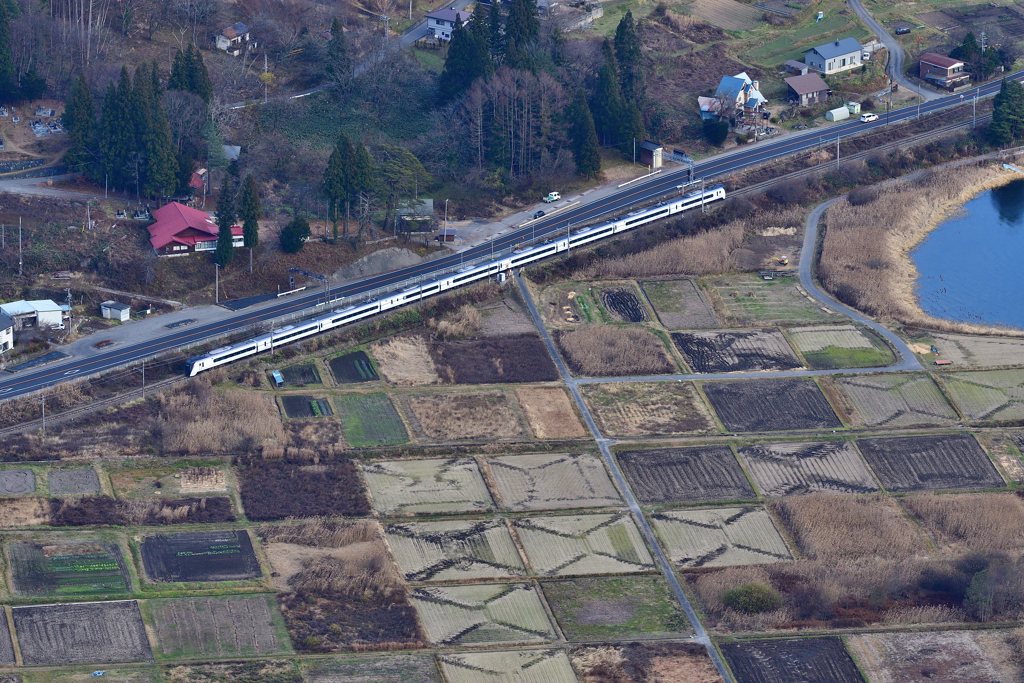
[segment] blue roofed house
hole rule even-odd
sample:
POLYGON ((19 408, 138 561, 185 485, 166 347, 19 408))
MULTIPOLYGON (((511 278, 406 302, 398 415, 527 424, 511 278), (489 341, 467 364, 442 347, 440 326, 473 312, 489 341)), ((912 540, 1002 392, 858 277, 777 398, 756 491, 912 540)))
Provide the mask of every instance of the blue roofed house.
POLYGON ((804 53, 804 61, 810 68, 828 75, 862 66, 862 59, 863 47, 858 41, 852 38, 845 38, 808 49, 804 53))
POLYGON ((751 79, 744 71, 734 76, 724 76, 719 85, 714 98, 699 98, 703 118, 723 117, 737 115, 749 115, 762 109, 767 100, 761 93, 759 89, 759 82, 751 79), (733 103, 733 111, 729 110, 729 103, 733 103))

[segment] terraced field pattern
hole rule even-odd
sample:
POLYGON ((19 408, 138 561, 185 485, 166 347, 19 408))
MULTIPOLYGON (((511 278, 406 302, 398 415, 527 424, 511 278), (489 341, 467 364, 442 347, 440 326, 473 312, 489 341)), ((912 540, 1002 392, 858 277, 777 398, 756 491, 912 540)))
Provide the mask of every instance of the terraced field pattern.
POLYGON ((942 376, 942 382, 953 401, 965 416, 972 420, 985 420, 1000 421, 1024 419, 1024 370, 1017 369, 960 373, 952 373, 942 376))
POLYGON ((852 324, 840 325, 791 328, 787 330, 787 335, 812 369, 822 369, 874 367, 883 367, 895 363, 895 356, 882 340, 873 333, 852 324))
POLYGON ((120 549, 116 544, 79 542, 25 543, 18 542, 7 545, 14 585, 18 593, 29 596, 66 596, 111 595, 127 592, 131 586, 128 570, 120 549))
POLYGON ((285 632, 283 618, 272 595, 252 595, 248 596, 175 598, 147 601, 146 607, 151 616, 163 657, 174 658, 197 656, 212 656, 216 657, 276 653, 290 651, 290 642, 285 632))
POLYGON ((617 457, 622 470, 638 500, 646 504, 702 502, 739 500, 756 498, 755 493, 734 454, 728 446, 702 446, 698 447, 619 452, 617 457))
POLYGON ((407 581, 436 581, 491 578, 513 578, 526 575, 526 568, 521 559, 510 533, 502 520, 450 521, 396 524, 385 527, 387 540, 399 569, 407 581))
POLYGON ((839 429, 842 425, 826 399, 813 381, 793 378, 765 379, 708 382, 703 385, 703 390, 727 430, 735 432, 772 432, 811 429, 839 429))
POLYGON ((857 445, 869 465, 884 487, 893 492, 929 490, 977 489, 1003 487, 1005 483, 989 458, 973 436, 966 434, 935 435, 858 439, 857 445))
POLYGON ((335 396, 334 400, 341 420, 346 441, 355 448, 379 446, 400 445, 408 442, 408 434, 403 422, 390 398, 385 393, 373 393, 369 394, 346 394, 335 396))
POLYGON ((741 330, 681 332, 672 333, 671 338, 684 357, 688 366, 696 373, 716 373, 740 371, 767 371, 788 370, 802 367, 800 360, 796 357, 782 333, 777 328, 754 330, 741 330))
POLYGON ((792 560, 789 551, 767 512, 763 508, 745 507, 661 512, 651 516, 652 524, 670 560, 682 568, 692 568, 769 563, 792 560))
POLYGON ((959 418, 928 374, 888 374, 884 375, 868 375, 835 379, 835 383, 850 408, 849 415, 851 423, 858 426, 885 426, 896 427, 933 424, 940 425, 955 423, 959 418))
POLYGON ((443 655, 440 659, 442 669, 449 683, 578 683, 577 679, 567 656, 563 650, 550 650, 544 651, 532 650, 523 652, 514 651, 467 653, 443 655))
POLYGON ((410 599, 415 606, 428 638, 433 645, 463 645, 493 643, 534 643, 554 640, 555 634, 543 605, 534 587, 528 584, 485 584, 481 585, 441 586, 418 588, 411 591, 410 599))
POLYGON ((766 496, 775 497, 821 491, 833 491, 845 493, 867 493, 879 489, 874 479, 851 442, 827 442, 755 444, 741 448, 739 452, 761 493, 766 496))
POLYGON ((546 576, 591 575, 649 571, 654 569, 654 562, 646 546, 643 537, 629 513, 611 515, 548 516, 515 519, 513 523, 531 565, 538 574, 546 576))
POLYGON ((493 509, 494 505, 477 465, 473 459, 445 459, 390 461, 381 461, 362 464, 363 472, 372 497, 373 508, 379 513, 387 515, 396 514, 463 512, 479 512, 493 509))
POLYGON ((611 480, 601 459, 591 454, 533 454, 516 456, 502 456, 488 459, 488 465, 503 506, 516 511, 613 506, 622 504, 622 499, 611 480))

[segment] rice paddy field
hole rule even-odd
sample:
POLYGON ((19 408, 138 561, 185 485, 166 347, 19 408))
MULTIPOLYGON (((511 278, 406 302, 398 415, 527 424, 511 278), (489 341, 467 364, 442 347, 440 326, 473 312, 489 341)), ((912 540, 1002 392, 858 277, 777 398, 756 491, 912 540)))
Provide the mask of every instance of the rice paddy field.
POLYGON ((1024 419, 1024 370, 1018 369, 944 374, 940 380, 954 403, 968 419, 978 421, 1007 421, 1024 419))
POLYGON ((407 581, 450 581, 491 578, 513 578, 526 575, 526 570, 507 527, 502 520, 475 521, 453 521, 410 523, 389 525, 385 529, 387 541, 400 571, 407 581))
POLYGON ((839 325, 789 328, 786 333, 796 349, 802 354, 809 367, 816 369, 882 367, 895 363, 895 356, 882 339, 870 330, 850 324, 839 325))
POLYGON ((493 509, 494 504, 485 484, 476 461, 469 459, 430 459, 426 460, 384 461, 364 463, 362 469, 372 500, 372 505, 377 512, 384 515, 480 512, 493 509))
POLYGON ((424 587, 412 590, 410 598, 418 613, 429 641, 435 645, 465 645, 507 643, 541 643, 555 640, 555 633, 536 589, 531 584, 480 584, 474 585, 424 587))
POLYGON ((490 458, 487 462, 503 507, 516 511, 616 506, 622 504, 622 499, 611 480, 602 460, 592 454, 530 454, 515 456, 503 456, 490 458))
POLYGON ((678 332, 671 334, 673 342, 682 354, 688 366, 696 373, 710 373, 772 371, 797 369, 803 365, 793 352, 782 333, 777 328, 756 330, 678 332))
POLYGON ((662 512, 651 515, 651 523, 671 561, 681 568, 693 568, 772 563, 792 560, 791 554, 769 515, 763 508, 746 507, 662 512))
POLYGON ((996 488, 1003 487, 1005 483, 988 456, 973 436, 969 434, 938 435, 858 439, 857 446, 885 489, 895 492, 931 490, 996 488))
POLYGON ((524 683, 578 683, 566 653, 562 650, 532 650, 524 652, 511 651, 470 653, 443 655, 440 660, 442 669, 449 683, 506 683, 522 681, 524 683))
POLYGON ((954 367, 994 367, 1014 365, 1024 365, 1024 340, 1008 337, 960 335, 943 333, 931 333, 925 336, 911 338, 912 342, 923 345, 926 352, 933 346, 940 352, 936 355, 930 353, 922 354, 927 360, 944 359, 953 361, 954 367))
POLYGON ((900 427, 924 425, 944 425, 956 423, 960 418, 930 376, 923 373, 896 373, 822 379, 822 386, 832 391, 832 395, 836 397, 835 403, 843 413, 848 423, 855 426, 882 427, 900 427))
POLYGON ((666 436, 709 433, 715 430, 713 417, 698 395, 691 383, 636 383, 590 384, 581 386, 581 392, 603 435, 625 438, 651 436, 666 436))
POLYGON ((513 523, 530 563, 538 575, 545 576, 596 575, 650 571, 656 568, 642 535, 630 515, 624 513, 613 515, 554 516, 517 518, 513 523))
POLYGON ((739 452, 761 493, 766 496, 775 497, 821 491, 832 491, 846 493, 866 493, 878 490, 878 486, 853 444, 847 440, 829 442, 781 443, 756 444, 740 448, 739 452))

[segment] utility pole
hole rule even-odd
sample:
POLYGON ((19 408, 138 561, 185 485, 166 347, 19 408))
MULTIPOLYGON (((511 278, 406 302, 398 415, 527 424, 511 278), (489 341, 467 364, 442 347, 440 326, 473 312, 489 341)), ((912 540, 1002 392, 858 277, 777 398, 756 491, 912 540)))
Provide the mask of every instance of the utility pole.
POLYGON ((570 250, 571 246, 570 242, 570 238, 571 222, 567 222, 567 259, 571 256, 570 250))
POLYGON ((412 18, 412 0, 410 0, 409 5, 409 19, 411 22, 412 18))
POLYGON ((840 151, 840 142, 841 136, 837 135, 836 158, 836 168, 838 169, 839 167, 840 151))
POLYGON ((22 242, 22 220, 19 215, 19 276, 23 276, 22 242))
POLYGON ((447 225, 448 205, 449 199, 445 199, 445 205, 444 222, 443 226, 444 234, 444 239, 447 239, 447 225))
MULTIPOLYGON (((264 104, 268 103, 267 102, 267 90, 268 86, 266 76, 263 80, 264 82, 264 104)), ((264 74, 268 74, 268 68, 267 55, 265 51, 264 56, 264 74)))
POLYGON ((219 305, 219 264, 215 264, 215 303, 219 305))
POLYGON ((0 250, 5 250, 5 224, 0 224, 0 250))
POLYGON ((634 136, 633 141, 633 163, 635 166, 636 162, 636 141, 634 136))
POLYGON ((41 394, 42 414, 42 431, 45 436, 45 393, 41 394))
POLYGON ((976 128, 976 107, 978 96, 980 90, 980 86, 976 91, 976 93, 972 103, 973 107, 973 114, 972 112, 973 121, 972 128, 976 128))

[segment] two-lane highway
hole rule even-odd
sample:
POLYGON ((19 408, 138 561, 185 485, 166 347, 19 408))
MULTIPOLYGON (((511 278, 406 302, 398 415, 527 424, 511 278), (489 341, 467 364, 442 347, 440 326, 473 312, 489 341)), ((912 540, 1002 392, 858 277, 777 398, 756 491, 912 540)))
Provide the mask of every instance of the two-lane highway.
MULTIPOLYGON (((323 291, 285 299, 271 306, 240 313, 215 323, 179 330, 171 330, 158 340, 126 345, 86 358, 72 358, 32 371, 25 371, 0 379, 0 400, 26 395, 66 381, 90 376, 214 337, 242 331, 253 324, 263 323, 313 307, 323 300, 323 291)), ((539 238, 565 233, 568 224, 581 224, 609 214, 623 213, 633 206, 653 201, 671 194, 686 177, 686 168, 669 171, 605 197, 578 206, 496 238, 492 242, 468 249, 458 254, 382 274, 353 283, 332 288, 332 297, 354 296, 382 288, 393 287, 406 280, 457 268, 461 264, 519 244, 535 236, 539 238)), ((759 164, 774 158, 815 148, 821 143, 834 144, 837 138, 853 135, 886 126, 886 119, 882 116, 878 122, 866 123, 855 120, 820 129, 814 129, 747 146, 701 161, 695 165, 695 177, 709 180, 759 164)), ((962 101, 959 94, 922 104, 919 111, 923 115, 968 101, 976 95, 983 98, 998 91, 1000 84, 996 81, 968 91, 962 101)), ((908 107, 889 113, 889 123, 896 123, 916 118, 918 107, 908 107)), ((1018 72, 1009 77, 1020 80, 1024 72, 1018 72)))

